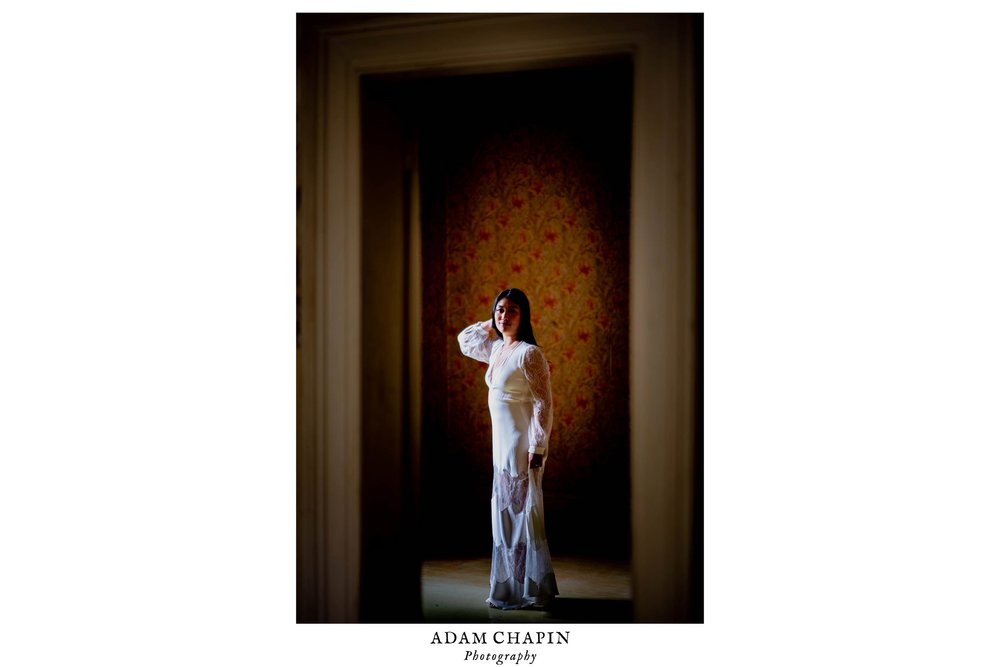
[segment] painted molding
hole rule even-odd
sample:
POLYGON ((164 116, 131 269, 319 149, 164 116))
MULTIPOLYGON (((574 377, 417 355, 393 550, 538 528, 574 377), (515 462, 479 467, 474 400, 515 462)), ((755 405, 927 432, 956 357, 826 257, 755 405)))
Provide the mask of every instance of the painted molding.
POLYGON ((302 345, 299 362, 298 449, 299 621, 358 621, 360 560, 361 337, 360 75, 399 73, 422 75, 507 71, 555 66, 626 53, 635 63, 631 240, 630 361, 634 613, 637 621, 687 621, 691 602, 690 565, 693 497, 696 256, 693 18, 683 15, 530 15, 441 15, 333 20, 324 25, 300 24, 300 106, 299 125, 301 202, 298 227, 302 259, 302 345))

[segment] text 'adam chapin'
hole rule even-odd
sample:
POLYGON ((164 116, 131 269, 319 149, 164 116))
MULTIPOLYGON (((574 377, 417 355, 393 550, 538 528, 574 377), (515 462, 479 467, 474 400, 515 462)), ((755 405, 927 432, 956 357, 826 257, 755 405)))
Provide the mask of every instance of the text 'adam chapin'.
MULTIPOLYGON (((493 644, 522 645, 555 644, 569 644, 569 631, 543 631, 527 632, 498 630, 489 637, 487 632, 458 633, 449 631, 443 633, 435 632, 430 642, 432 644, 487 644, 490 638, 493 644)), ((538 654, 525 651, 514 653, 494 653, 482 652, 474 649, 465 651, 464 661, 488 660, 504 666, 505 661, 517 665, 524 664, 533 665, 538 654)))
MULTIPOLYGON (((569 644, 569 631, 537 631, 533 632, 507 631, 500 630, 492 633, 492 644, 536 645, 541 644, 569 644)), ((456 633, 451 631, 447 631, 443 633, 435 632, 430 643, 435 644, 487 644, 487 632, 456 633)))

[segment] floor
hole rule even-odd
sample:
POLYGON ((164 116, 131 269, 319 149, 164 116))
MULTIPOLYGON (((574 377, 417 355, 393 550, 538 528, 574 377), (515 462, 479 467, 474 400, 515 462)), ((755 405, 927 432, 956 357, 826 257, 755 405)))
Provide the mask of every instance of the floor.
POLYGON ((547 609, 504 611, 490 609, 484 600, 489 591, 490 559, 424 561, 422 571, 423 616, 426 621, 441 622, 593 622, 610 623, 631 621, 631 577, 629 563, 576 557, 552 557, 553 565, 560 594, 547 609))

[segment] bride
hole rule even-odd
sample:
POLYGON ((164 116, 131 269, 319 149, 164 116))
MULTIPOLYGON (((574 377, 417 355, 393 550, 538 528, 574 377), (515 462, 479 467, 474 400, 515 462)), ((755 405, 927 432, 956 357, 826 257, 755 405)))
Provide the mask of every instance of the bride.
POLYGON ((507 289, 498 294, 494 303, 492 319, 467 326, 458 336, 461 351, 468 357, 487 363, 486 382, 489 389, 488 403, 492 421, 493 491, 491 500, 493 547, 489 595, 485 600, 494 609, 515 609, 546 606, 558 592, 544 529, 542 482, 552 421, 552 403, 548 364, 535 339, 531 324, 529 300, 520 289, 507 289))

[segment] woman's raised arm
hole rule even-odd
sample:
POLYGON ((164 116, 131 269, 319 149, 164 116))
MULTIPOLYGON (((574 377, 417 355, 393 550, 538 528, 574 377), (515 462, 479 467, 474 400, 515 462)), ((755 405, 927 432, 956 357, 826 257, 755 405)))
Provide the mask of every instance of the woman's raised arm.
POLYGON ((492 321, 485 321, 470 325, 458 334, 458 341, 463 354, 476 360, 488 363, 490 358, 494 334, 492 327, 492 321))

